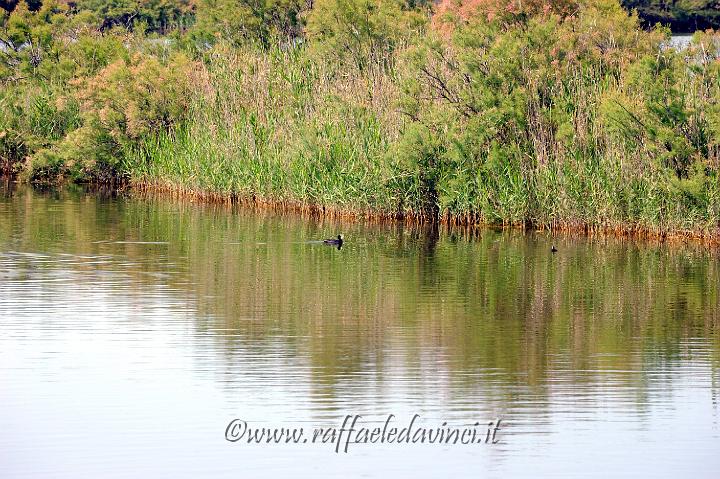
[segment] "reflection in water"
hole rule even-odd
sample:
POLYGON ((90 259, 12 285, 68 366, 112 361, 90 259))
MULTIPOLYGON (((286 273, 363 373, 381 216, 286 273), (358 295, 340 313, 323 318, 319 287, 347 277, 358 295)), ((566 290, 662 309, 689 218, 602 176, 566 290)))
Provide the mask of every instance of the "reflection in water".
POLYGON ((634 244, 616 240, 552 239, 541 234, 479 230, 465 233, 400 225, 352 225, 219 207, 117 197, 111 192, 11 190, 7 184, 0 192, 0 451, 1 476, 45 475, 160 476, 234 475, 249 471, 255 476, 299 475, 374 476, 415 467, 419 476, 435 477, 442 471, 456 474, 593 476, 601 472, 665 475, 680 472, 710 478, 720 463, 716 453, 720 440, 718 422, 720 271, 715 253, 696 246, 671 247, 634 244), (329 446, 244 446, 223 441, 224 426, 236 416, 264 425, 339 426, 345 414, 362 414, 367 421, 379 421, 392 412, 402 421, 418 413, 433 426, 443 421, 466 424, 503 418, 500 445, 479 447, 367 446, 339 456, 329 446), (320 240, 338 231, 346 233, 342 250, 324 246, 320 240), (560 252, 549 252, 554 240, 560 252))

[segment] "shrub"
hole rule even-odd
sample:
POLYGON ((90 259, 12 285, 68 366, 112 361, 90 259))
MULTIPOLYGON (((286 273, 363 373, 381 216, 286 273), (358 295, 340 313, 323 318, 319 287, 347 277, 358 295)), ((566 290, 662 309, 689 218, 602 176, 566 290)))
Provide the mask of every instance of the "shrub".
POLYGON ((86 180, 111 181, 122 176, 121 166, 130 148, 148 137, 170 131, 178 124, 186 119, 191 98, 190 79, 195 65, 181 54, 174 55, 165 65, 154 57, 137 53, 126 59, 118 59, 100 70, 94 76, 77 78, 70 83, 77 89, 65 99, 68 103, 78 105, 79 120, 76 127, 31 156, 25 167, 27 177, 35 180, 58 176, 69 176, 75 180, 86 180))

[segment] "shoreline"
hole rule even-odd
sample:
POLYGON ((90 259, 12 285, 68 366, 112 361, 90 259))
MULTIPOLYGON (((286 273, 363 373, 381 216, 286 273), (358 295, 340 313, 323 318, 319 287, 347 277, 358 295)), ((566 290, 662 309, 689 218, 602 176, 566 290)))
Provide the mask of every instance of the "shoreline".
MULTIPOLYGON (((720 246, 720 225, 713 234, 703 230, 659 229, 627 224, 590 225, 578 222, 552 225, 539 225, 531 222, 521 223, 489 223, 478 220, 476 215, 453 216, 447 213, 439 215, 436 221, 410 212, 390 212, 346 209, 324 205, 315 205, 296 201, 268 199, 207 191, 191 190, 176 186, 128 181, 114 184, 96 183, 75 183, 91 191, 103 190, 113 195, 125 195, 143 200, 160 199, 169 200, 177 204, 187 203, 207 206, 218 205, 233 209, 239 208, 250 213, 266 213, 350 223, 396 225, 442 230, 475 236, 482 230, 525 233, 545 233, 562 238, 615 239, 659 245, 668 244, 694 244, 709 248, 720 246)), ((54 185, 41 185, 18 181, 14 177, 0 175, 0 184, 8 190, 23 185, 41 191, 61 189, 71 183, 65 182, 54 185)))
POLYGON ((469 233, 482 229, 502 231, 546 232, 556 236, 584 237, 589 238, 615 238, 659 244, 681 244, 694 243, 709 247, 720 246, 720 226, 712 233, 702 230, 660 229, 628 224, 591 225, 578 222, 550 225, 535 224, 531 222, 521 223, 489 223, 479 220, 476 214, 461 215, 440 214, 435 222, 426 215, 421 215, 411 212, 396 212, 344 209, 340 207, 310 204, 297 201, 277 200, 205 191, 195 191, 169 185, 130 182, 117 190, 142 199, 157 197, 167 198, 177 202, 186 202, 202 204, 217 204, 242 208, 249 211, 268 211, 276 213, 349 222, 403 224, 407 226, 430 227, 441 227, 450 230, 459 230, 469 233))

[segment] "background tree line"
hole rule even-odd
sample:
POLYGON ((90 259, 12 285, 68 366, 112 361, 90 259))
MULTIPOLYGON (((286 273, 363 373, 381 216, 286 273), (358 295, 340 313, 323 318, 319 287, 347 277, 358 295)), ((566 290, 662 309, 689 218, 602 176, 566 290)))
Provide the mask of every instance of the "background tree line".
MULTIPOLYGON (((289 36, 298 35, 301 31, 302 20, 299 15, 312 7, 313 0, 228 1, 176 0, 152 0, 148 1, 134 0, 62 0, 71 8, 92 12, 101 28, 107 28, 118 25, 131 26, 135 23, 141 23, 151 30, 164 32, 171 28, 186 27, 194 22, 196 13, 200 12, 200 19, 218 21, 226 27, 233 25, 229 18, 239 16, 253 16, 260 22, 266 22, 270 29, 276 29, 289 36)), ((716 0, 622 0, 622 5, 628 9, 636 9, 642 21, 648 26, 659 22, 670 26, 674 31, 687 32, 720 26, 720 3, 716 0)), ((21 0, 0 0, 0 8, 10 13, 21 0)), ((31 11, 37 11, 42 5, 42 0, 32 0, 27 3, 31 11)), ((407 5, 412 8, 422 3, 431 3, 430 0, 408 0, 407 5)), ((564 3, 560 1, 546 3, 564 3)), ((434 3, 450 3, 441 1, 434 3)))

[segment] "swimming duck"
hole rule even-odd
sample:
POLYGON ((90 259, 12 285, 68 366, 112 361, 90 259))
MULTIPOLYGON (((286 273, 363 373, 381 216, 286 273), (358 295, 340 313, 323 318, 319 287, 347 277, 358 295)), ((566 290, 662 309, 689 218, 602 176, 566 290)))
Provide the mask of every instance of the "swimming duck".
POLYGON ((336 237, 338 238, 326 239, 322 243, 329 245, 333 245, 342 246, 343 242, 343 236, 344 235, 340 234, 336 237))

